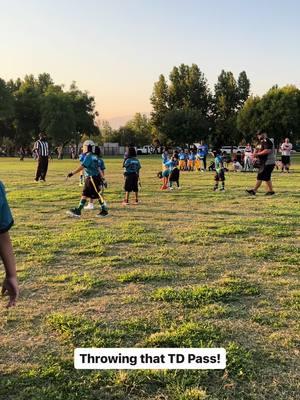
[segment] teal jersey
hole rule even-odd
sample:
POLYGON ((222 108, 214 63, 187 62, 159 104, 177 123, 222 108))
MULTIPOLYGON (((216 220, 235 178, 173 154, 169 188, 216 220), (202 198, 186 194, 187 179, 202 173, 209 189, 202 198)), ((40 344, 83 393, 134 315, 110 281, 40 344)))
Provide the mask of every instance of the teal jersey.
POLYGON ((134 157, 126 159, 125 164, 124 162, 125 175, 135 174, 139 174, 139 169, 140 171, 141 167, 140 163, 138 159, 134 157))
POLYGON ((215 158, 215 168, 216 172, 220 173, 219 172, 223 169, 223 161, 222 156, 218 155, 215 158))
POLYGON ((4 186, 0 180, 0 233, 4 233, 8 231, 14 223, 12 215, 6 198, 6 195, 4 186))
POLYGON ((98 164, 98 157, 91 153, 87 153, 84 159, 81 163, 81 164, 84 168, 85 177, 86 176, 97 176, 99 175, 98 164))
POLYGON ((104 159, 98 158, 98 168, 102 171, 104 171, 106 169, 105 164, 103 160, 104 159))

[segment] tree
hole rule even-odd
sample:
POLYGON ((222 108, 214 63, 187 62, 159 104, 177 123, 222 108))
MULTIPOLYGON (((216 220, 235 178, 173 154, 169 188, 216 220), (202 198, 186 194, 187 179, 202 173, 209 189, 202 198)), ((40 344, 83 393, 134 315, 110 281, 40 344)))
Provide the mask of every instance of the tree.
POLYGON ((74 81, 67 93, 69 97, 70 101, 72 105, 75 117, 75 127, 73 133, 73 139, 77 145, 84 134, 88 136, 99 136, 100 134, 99 127, 95 124, 95 119, 98 115, 97 111, 95 111, 95 99, 86 92, 83 92, 78 89, 74 81))
POLYGON ((292 85, 282 88, 278 88, 277 86, 272 87, 261 99, 258 97, 251 97, 245 102, 244 107, 240 110, 237 121, 238 129, 243 133, 244 137, 249 137, 249 135, 254 134, 258 129, 262 129, 266 131, 270 137, 274 138, 277 145, 286 136, 292 137, 290 139, 296 140, 300 138, 300 90, 292 85))
POLYGON ((0 78, 0 121, 5 121, 9 119, 13 116, 14 112, 14 100, 12 95, 5 81, 0 78))
POLYGON ((237 130, 237 113, 239 109, 245 102, 249 95, 250 83, 245 72, 241 72, 237 82, 234 77, 233 73, 222 70, 218 78, 217 84, 215 86, 215 91, 212 110, 213 116, 213 141, 215 146, 219 147, 225 143, 233 145, 239 142, 242 138, 241 132, 237 130))
POLYGON ((61 145, 63 146, 72 140, 76 124, 76 120, 71 99, 68 94, 56 88, 49 87, 42 101, 41 110, 41 120, 40 127, 52 140, 54 145, 61 145))
POLYGON ((193 141, 202 139, 206 134, 209 124, 209 120, 211 97, 207 82, 204 75, 196 64, 192 64, 192 66, 182 64, 178 67, 174 67, 171 72, 169 77, 170 83, 168 85, 163 75, 160 75, 159 81, 155 83, 151 101, 153 108, 151 115, 151 121, 156 132, 156 136, 160 141, 178 143, 192 143, 193 141))
POLYGON ((134 134, 135 138, 134 142, 137 146, 141 146, 146 145, 152 143, 152 126, 150 121, 145 114, 137 113, 136 113, 134 117, 129 121, 127 122, 126 127, 130 129, 134 134))
POLYGON ((242 135, 246 142, 250 142, 254 135, 261 127, 261 112, 259 106, 260 101, 261 101, 260 97, 256 96, 250 96, 244 104, 244 105, 239 112, 237 118, 237 126, 238 130, 242 133, 242 135))

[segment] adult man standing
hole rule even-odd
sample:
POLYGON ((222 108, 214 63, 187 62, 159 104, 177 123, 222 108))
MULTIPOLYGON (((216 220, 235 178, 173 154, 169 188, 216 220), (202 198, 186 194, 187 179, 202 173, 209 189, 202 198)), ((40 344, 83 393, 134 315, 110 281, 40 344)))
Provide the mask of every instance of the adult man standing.
POLYGON ((34 147, 34 151, 36 152, 38 161, 38 165, 36 173, 35 182, 39 182, 40 181, 45 182, 45 180, 48 168, 49 148, 49 146, 44 133, 40 133, 39 136, 39 140, 36 141, 34 147))
POLYGON ((198 148, 198 154, 201 154, 201 158, 203 165, 203 169, 200 169, 206 171, 206 167, 207 167, 206 161, 208 153, 208 146, 202 141, 201 140, 200 145, 198 148))
POLYGON ((293 147, 294 146, 290 143, 288 138, 285 138, 285 141, 281 144, 280 149, 282 155, 281 160, 282 173, 285 170, 289 173, 291 151, 293 147))
POLYGON ((275 148, 274 144, 271 139, 268 138, 266 133, 260 131, 257 133, 257 137, 259 144, 253 154, 254 158, 258 158, 260 167, 258 173, 256 183, 254 188, 246 191, 249 195, 255 195, 264 180, 267 186, 267 192, 264 194, 269 196, 275 194, 272 186, 271 175, 275 165, 275 148))

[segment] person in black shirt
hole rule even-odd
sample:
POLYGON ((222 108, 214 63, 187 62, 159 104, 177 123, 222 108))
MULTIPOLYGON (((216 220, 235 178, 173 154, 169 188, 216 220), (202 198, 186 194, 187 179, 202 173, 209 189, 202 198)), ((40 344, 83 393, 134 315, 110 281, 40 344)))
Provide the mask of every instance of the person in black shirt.
POLYGON ((36 183, 40 181, 45 182, 45 180, 48 168, 49 148, 49 146, 44 133, 40 133, 39 136, 39 140, 37 140, 34 147, 34 151, 35 151, 37 155, 38 165, 36 173, 35 182, 36 183))
POLYGON ((266 132, 258 132, 257 136, 259 143, 259 145, 253 154, 255 159, 256 157, 259 161, 259 169, 257 177, 256 183, 253 189, 247 190, 245 191, 250 195, 256 195, 257 190, 258 190, 262 183, 262 181, 265 181, 267 189, 266 195, 274 195, 275 193, 272 186, 271 175, 273 170, 275 166, 275 153, 274 144, 267 136, 266 132))

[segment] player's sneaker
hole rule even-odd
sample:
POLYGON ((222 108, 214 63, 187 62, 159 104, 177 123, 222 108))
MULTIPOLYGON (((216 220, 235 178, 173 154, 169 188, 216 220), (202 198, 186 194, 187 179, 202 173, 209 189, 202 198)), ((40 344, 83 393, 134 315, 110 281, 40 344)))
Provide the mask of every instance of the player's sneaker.
POLYGON ((214 187, 213 190, 213 191, 217 191, 218 189, 218 187, 214 187))
POLYGON ((266 196, 270 196, 275 195, 275 192, 274 191, 270 191, 265 193, 266 196))
POLYGON ((161 185, 161 190, 166 190, 169 188, 165 185, 163 185, 162 187, 161 185))
POLYGON ((68 215, 72 217, 79 218, 80 218, 81 214, 81 212, 78 208, 74 208, 72 209, 71 209, 68 211, 67 212, 68 215))
POLYGON ((86 210, 93 210, 94 208, 94 204, 92 203, 88 203, 88 205, 83 208, 86 210))
POLYGON ((169 186, 169 190, 173 190, 175 189, 171 186, 170 188, 169 186))
POLYGON ((252 196, 255 196, 256 194, 256 193, 253 189, 247 190, 249 189, 244 190, 247 191, 245 192, 252 196))
POLYGON ((225 192, 225 188, 220 188, 220 191, 225 192))
POLYGON ((98 215, 97 213, 97 217, 106 217, 108 215, 108 211, 104 209, 102 209, 99 213, 98 215))
POLYGON ((139 203, 140 202, 136 201, 131 204, 135 205, 138 205, 139 203))

